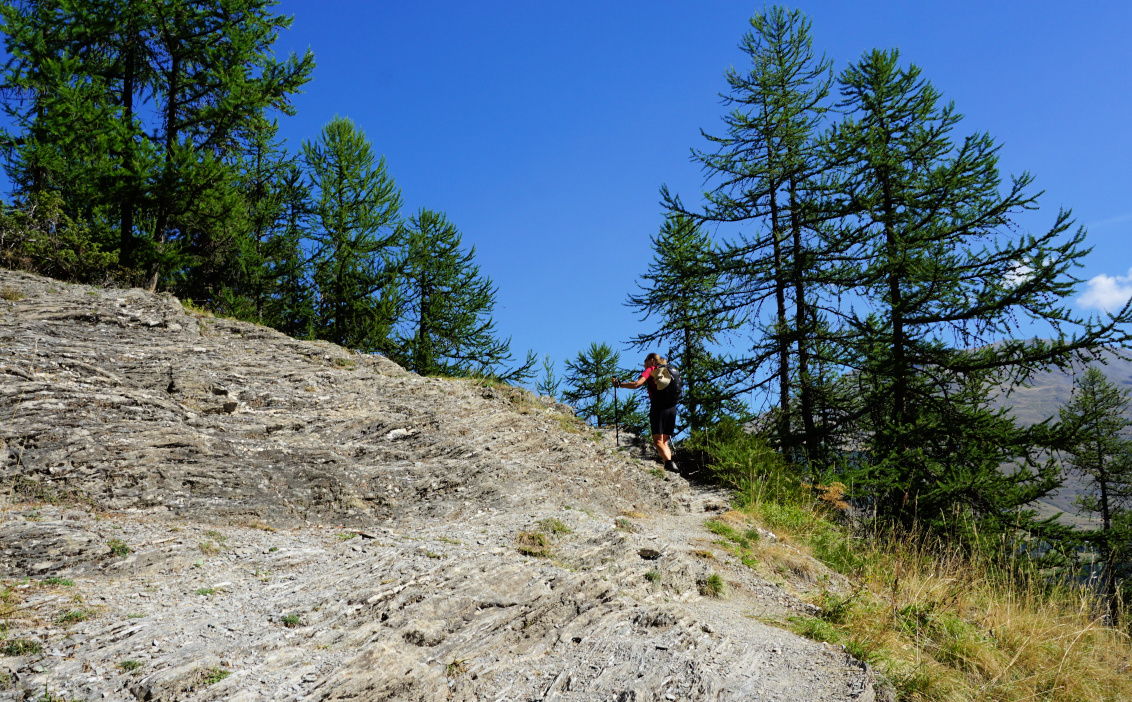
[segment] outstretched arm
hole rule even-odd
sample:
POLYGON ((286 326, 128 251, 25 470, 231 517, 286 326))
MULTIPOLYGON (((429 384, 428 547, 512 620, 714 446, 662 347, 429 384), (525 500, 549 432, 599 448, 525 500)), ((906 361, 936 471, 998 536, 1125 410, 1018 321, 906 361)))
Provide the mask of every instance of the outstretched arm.
POLYGON ((638 389, 644 385, 647 382, 649 375, 641 375, 643 376, 634 381, 624 382, 616 382, 614 386, 624 389, 638 389))

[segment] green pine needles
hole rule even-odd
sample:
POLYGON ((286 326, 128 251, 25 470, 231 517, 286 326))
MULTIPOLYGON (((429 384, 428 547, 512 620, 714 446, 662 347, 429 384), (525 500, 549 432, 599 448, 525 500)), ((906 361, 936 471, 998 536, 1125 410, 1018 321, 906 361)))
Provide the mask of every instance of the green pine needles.
POLYGON ((1128 344, 1132 307, 1105 318, 1081 317, 1060 302, 1072 296, 1078 282, 1071 274, 1088 250, 1068 211, 1058 213, 1044 232, 1019 233, 1014 220, 1038 205, 1029 173, 1003 180, 995 141, 986 133, 963 134, 961 117, 914 65, 902 64, 898 51, 872 50, 840 72, 814 50, 808 17, 776 6, 755 15, 739 47, 751 58, 747 69, 728 69, 722 133, 704 133, 709 148, 692 151, 708 182, 697 208, 662 187, 667 213, 655 246, 656 258, 630 302, 656 329, 637 338, 641 344, 668 343, 673 356, 683 358, 689 393, 683 411, 697 429, 739 412, 725 404, 729 398, 770 397, 755 426, 814 485, 833 470, 860 505, 882 521, 947 533, 969 543, 979 534, 1023 531, 1065 544, 1066 527, 1036 517, 1030 506, 1061 484, 1054 450, 1064 435, 1051 423, 1023 426, 989 400, 998 389, 1024 383, 1039 371, 1093 358, 1100 347, 1128 344), (1052 340, 1021 339, 1035 323, 1054 330, 1052 340))

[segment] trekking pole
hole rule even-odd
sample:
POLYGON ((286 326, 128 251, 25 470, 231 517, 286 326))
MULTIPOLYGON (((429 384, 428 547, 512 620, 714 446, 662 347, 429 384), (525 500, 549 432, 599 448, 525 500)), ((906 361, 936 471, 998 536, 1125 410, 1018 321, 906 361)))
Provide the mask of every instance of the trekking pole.
POLYGON ((619 411, 617 397, 617 379, 613 378, 614 400, 615 430, 615 444, 618 449, 620 447, 619 438, 619 411))

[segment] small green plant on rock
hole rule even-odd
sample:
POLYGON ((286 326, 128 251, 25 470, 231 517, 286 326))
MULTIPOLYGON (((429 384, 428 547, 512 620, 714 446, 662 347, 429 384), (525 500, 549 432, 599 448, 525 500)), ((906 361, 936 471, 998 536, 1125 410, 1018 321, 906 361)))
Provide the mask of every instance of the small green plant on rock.
POLYGON ((85 621, 95 613, 91 611, 83 609, 76 609, 63 613, 58 617, 57 622, 61 624, 73 624, 85 621))
POLYGON ((662 579, 660 572, 654 569, 646 572, 644 577, 648 582, 655 584, 659 584, 662 579))
POLYGON ((725 584, 723 578, 717 573, 712 573, 698 582, 699 592, 702 596, 717 598, 722 597, 725 592, 725 584))
POLYGON ((125 672, 134 672, 141 668, 143 664, 139 661, 131 659, 119 662, 118 667, 125 672))
POLYGON ((214 666, 206 671, 202 671, 202 676, 201 683, 204 685, 211 685, 219 682, 231 675, 231 671, 226 670, 214 666))
POLYGON ((117 539, 112 539, 107 542, 111 555, 117 557, 124 557, 130 554, 132 550, 123 540, 117 539))
POLYGON ((206 587, 196 590, 196 594, 202 596, 209 596, 216 593, 215 589, 206 587))
POLYGON ((570 534, 573 531, 563 522, 556 518, 551 517, 541 520, 537 525, 538 531, 557 536, 570 534))
POLYGON ((536 531, 532 532, 523 531, 517 535, 518 549, 521 554, 537 557, 549 557, 551 553, 549 540, 545 534, 536 531))
POLYGON ((18 290, 10 287, 0 288, 0 299, 7 301, 19 301, 25 298, 24 294, 18 290))
POLYGON ((58 577, 50 577, 41 581, 41 585, 47 587, 74 587, 74 581, 70 579, 58 577))
POLYGON ((468 671, 467 661, 460 659, 456 659, 446 665, 445 669, 446 677, 451 678, 456 678, 465 675, 468 671))
POLYGON ((0 654, 7 656, 19 656, 36 655, 42 651, 42 645, 39 641, 28 639, 11 639, 0 644, 0 654))
POLYGON ((284 626, 288 628, 294 628, 299 626, 301 622, 299 615, 295 614, 290 614, 282 616, 281 620, 284 626))
POLYGON ((619 517, 614 521, 615 529, 631 533, 635 533, 637 530, 634 524, 628 519, 624 517, 619 517))

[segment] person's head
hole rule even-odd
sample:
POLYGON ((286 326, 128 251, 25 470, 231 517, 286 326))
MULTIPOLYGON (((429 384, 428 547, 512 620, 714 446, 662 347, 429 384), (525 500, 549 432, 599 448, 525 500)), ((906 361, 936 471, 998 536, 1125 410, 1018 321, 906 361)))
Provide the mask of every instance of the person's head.
POLYGON ((644 367, 647 368, 658 366, 664 364, 664 360, 658 354, 654 352, 647 355, 644 363, 644 367))

